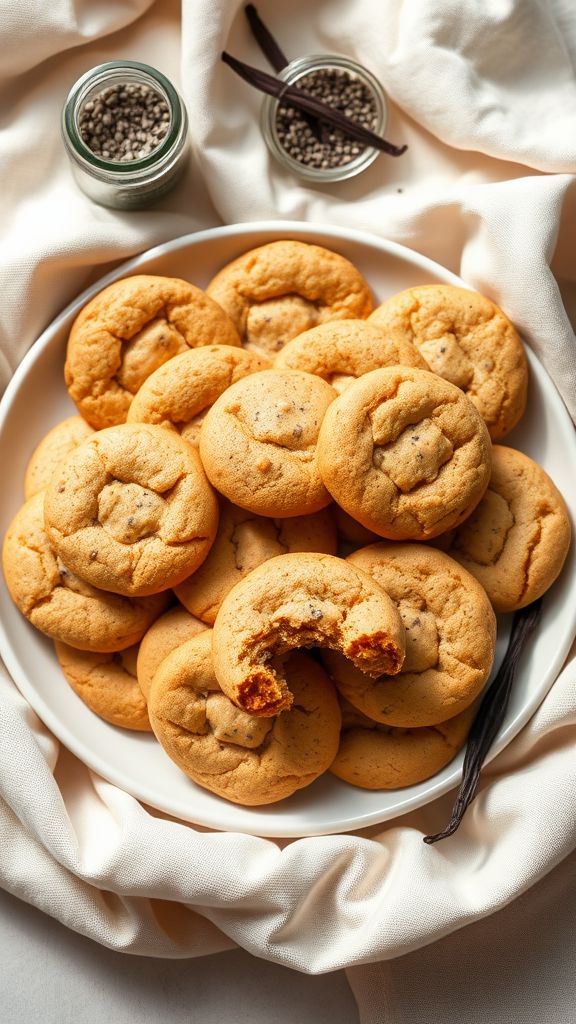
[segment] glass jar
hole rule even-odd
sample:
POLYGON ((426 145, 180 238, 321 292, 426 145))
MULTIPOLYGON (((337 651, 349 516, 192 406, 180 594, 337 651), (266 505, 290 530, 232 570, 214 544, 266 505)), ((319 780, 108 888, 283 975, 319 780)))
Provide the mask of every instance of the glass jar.
MULTIPOLYGON (((292 156, 282 144, 278 132, 277 114, 282 100, 268 95, 263 102, 261 112, 261 127, 266 143, 276 159, 299 177, 321 183, 333 182, 353 177, 371 165, 380 153, 379 149, 361 144, 361 151, 346 163, 328 167, 311 167, 292 156)), ((386 95, 380 83, 369 70, 345 56, 323 54, 305 56, 292 61, 278 73, 278 77, 290 85, 297 84, 299 80, 315 71, 326 70, 346 72, 349 77, 362 83, 370 95, 375 109, 375 120, 371 130, 382 137, 385 133, 388 119, 388 108, 386 95)))
POLYGON ((144 207, 161 197, 173 187, 183 170, 188 154, 187 139, 188 121, 184 103, 175 88, 161 72, 145 64, 128 60, 120 62, 107 62, 89 70, 75 83, 68 96, 62 114, 62 131, 64 143, 71 162, 74 178, 81 189, 94 201, 105 206, 121 209, 134 209, 144 207), (159 143, 148 155, 125 162, 118 159, 106 158, 93 152, 83 140, 80 133, 80 118, 86 104, 108 87, 123 85, 147 86, 165 102, 169 113, 168 130, 159 143))

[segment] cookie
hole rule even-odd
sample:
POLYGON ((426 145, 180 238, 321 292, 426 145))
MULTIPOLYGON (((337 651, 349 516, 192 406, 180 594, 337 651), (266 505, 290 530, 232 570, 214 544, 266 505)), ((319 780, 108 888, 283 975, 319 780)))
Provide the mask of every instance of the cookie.
POLYGON ((175 429, 188 441, 197 446, 201 422, 207 410, 229 386, 247 375, 270 367, 269 361, 262 355, 226 345, 210 345, 175 356, 152 373, 142 385, 134 397, 128 413, 127 422, 145 422, 175 429))
POLYGON ((275 359, 275 368, 300 370, 320 376, 341 394, 351 381, 370 371, 387 366, 397 365, 414 366, 425 370, 429 367, 410 340, 402 338, 392 340, 378 323, 370 323, 364 320, 344 320, 324 323, 300 334, 284 346, 275 359))
POLYGON ((190 283, 179 279, 150 275, 136 275, 114 282, 89 301, 74 321, 68 341, 65 368, 65 381, 72 399, 87 422, 97 430, 124 422, 133 397, 147 377, 170 358, 190 348, 217 343, 238 346, 240 342, 237 332, 226 314, 210 297, 190 283))
POLYGON ((137 646, 131 647, 121 653, 111 654, 96 653, 76 650, 63 643, 56 642, 55 647, 57 657, 66 679, 75 692, 93 712, 110 724, 135 731, 151 731, 146 703, 136 678, 136 668, 137 646))
POLYGON ((147 631, 140 642, 137 659, 136 672, 139 687, 147 700, 152 679, 163 659, 176 648, 207 628, 205 624, 197 619, 182 606, 178 605, 170 609, 158 618, 147 631))
POLYGON ((391 727, 375 722, 343 701, 341 737, 338 752, 330 768, 331 773, 345 782, 370 790, 393 790, 414 785, 431 777, 452 761, 465 742, 477 709, 475 704, 451 719, 429 727, 406 729, 391 727))
POLYGON ((372 531, 367 529, 335 503, 332 507, 334 519, 336 524, 337 534, 339 541, 356 548, 370 544, 379 540, 379 536, 372 531))
POLYGON ((97 589, 75 575, 55 554, 47 536, 44 524, 44 494, 40 492, 28 500, 13 519, 6 533, 3 548, 3 567, 6 583, 12 599, 22 614, 40 631, 73 647, 89 651, 112 652, 127 648, 138 642, 152 623, 167 607, 169 596, 164 594, 132 600, 97 589))
POLYGON ((45 522, 49 540, 67 567, 94 586, 132 597, 152 594, 175 585, 188 576, 206 557, 216 533, 218 514, 217 500, 206 478, 196 450, 177 434, 150 424, 124 424, 95 433, 73 452, 53 477, 45 495, 45 522))
POLYGON ((498 306, 478 292, 449 285, 433 284, 410 288, 390 298, 374 311, 369 320, 383 327, 391 340, 397 343, 412 342, 418 349, 432 371, 462 389, 474 404, 487 425, 492 440, 502 439, 522 417, 526 404, 528 380, 528 367, 523 345, 514 327, 498 306))
POLYGON ((310 551, 336 555, 336 531, 330 508, 311 515, 272 519, 258 516, 225 501, 221 509, 217 536, 208 556, 200 568, 175 589, 177 597, 194 616, 212 625, 223 599, 236 583, 267 559, 289 552, 310 551))
POLYGON ((200 433, 200 455, 208 477, 215 487, 233 503, 258 515, 281 518, 311 514, 329 505, 331 498, 320 477, 317 464, 316 445, 320 424, 336 392, 319 377, 296 371, 267 370, 246 377, 230 387, 207 412, 200 433))
POLYGON ((316 553, 291 553, 268 560, 254 570, 234 587, 225 598, 216 617, 213 635, 213 654, 215 674, 224 692, 240 707, 254 715, 273 715, 290 707, 294 699, 278 658, 294 648, 316 646, 335 648, 371 677, 399 672, 405 655, 405 638, 400 616, 392 600, 370 576, 349 562, 333 556, 316 553))
POLYGON ((490 474, 491 446, 487 428, 472 402, 455 386, 433 374, 416 368, 392 367, 370 372, 353 382, 328 408, 320 429, 317 448, 319 470, 325 485, 339 505, 366 528, 383 537, 399 540, 427 540, 457 525, 470 514, 485 492, 490 474))
POLYGON ((337 751, 340 727, 340 711, 335 691, 323 670, 316 662, 300 653, 291 655, 284 668, 295 698, 293 707, 274 718, 256 718, 237 708, 220 689, 212 668, 211 631, 207 630, 174 651, 162 662, 153 679, 149 699, 150 720, 157 738, 169 756, 194 782, 231 802, 255 806, 275 802, 310 784, 329 767, 337 751))
POLYGON ((475 578, 443 552, 424 545, 377 543, 353 553, 346 562, 366 573, 389 594, 397 606, 405 629, 406 657, 399 673, 374 680, 364 675, 348 661, 332 651, 322 651, 323 662, 340 692, 347 700, 371 719, 388 725, 406 728, 434 726, 460 714, 475 700, 488 679, 494 660, 496 637, 496 618, 486 594, 475 578))
POLYGON ((28 463, 25 475, 24 486, 24 495, 26 500, 47 487, 56 466, 94 432, 81 416, 71 416, 54 426, 40 442, 34 451, 28 463))
POLYGON ((208 285, 207 292, 230 316, 245 346, 273 356, 291 339, 302 332, 324 322, 354 318, 365 318, 374 309, 369 285, 353 264, 340 255, 325 248, 295 240, 282 240, 272 242, 247 252, 221 269, 208 285))
POLYGON ((544 469, 522 452, 503 446, 494 446, 492 456, 492 472, 487 491, 472 515, 454 531, 441 538, 438 543, 482 584, 497 612, 509 612, 524 607, 544 594, 560 573, 570 546, 571 528, 567 507, 561 495, 544 469))

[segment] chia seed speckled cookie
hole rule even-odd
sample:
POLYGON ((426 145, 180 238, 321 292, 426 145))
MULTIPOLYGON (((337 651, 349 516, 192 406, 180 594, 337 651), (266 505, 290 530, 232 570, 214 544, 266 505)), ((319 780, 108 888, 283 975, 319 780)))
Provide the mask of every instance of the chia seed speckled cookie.
POLYGON ((560 574, 570 546, 571 526, 567 508, 563 498, 544 469, 522 452, 503 446, 493 446, 492 472, 487 491, 472 515, 456 530, 439 539, 438 544, 455 559, 482 584, 497 612, 509 612, 524 607, 544 594, 560 574))
POLYGON ((251 714, 269 716, 289 708, 294 699, 280 667, 271 661, 297 647, 321 646, 338 649, 372 679, 386 672, 394 675, 400 670, 405 654, 404 629, 395 604, 385 591, 361 569, 337 557, 313 553, 293 553, 279 556, 263 563, 237 584, 226 596, 216 617, 213 634, 213 657, 215 674, 223 690, 233 702, 251 714))
POLYGON ((370 371, 387 366, 398 365, 412 366, 427 370, 428 366, 414 345, 407 339, 390 339, 385 331, 377 322, 371 323, 364 320, 344 320, 325 323, 300 334, 285 345, 276 358, 275 369, 295 369, 321 376, 340 394, 355 379, 370 371))
POLYGON ((97 589, 75 575, 56 555, 48 539, 44 524, 44 494, 40 491, 25 503, 10 524, 3 544, 3 566, 6 583, 12 599, 22 614, 40 631, 73 647, 89 651, 112 652, 124 649, 138 642, 152 623, 167 607, 170 595, 160 594, 150 597, 131 599, 97 589))
POLYGON ((96 295, 81 311, 74 322, 69 336, 65 368, 65 381, 72 399, 87 422, 97 430, 124 422, 133 396, 150 374, 174 355, 202 345, 221 344, 239 346, 241 340, 229 318, 216 302, 195 286, 181 279, 150 275, 134 275, 115 282, 96 295))
POLYGON ((296 371, 265 370, 248 376, 234 384, 215 402, 206 415, 200 433, 200 455, 208 477, 217 490, 235 504, 259 515, 281 518, 311 514, 328 505, 331 499, 320 477, 317 464, 316 445, 321 422, 336 393, 329 385, 318 377, 296 371))
POLYGON ((342 256, 325 248, 295 240, 280 240, 252 249, 223 267, 208 285, 207 292, 230 316, 245 346, 272 356, 288 341, 302 332, 327 321, 367 317, 374 307, 369 286, 355 266, 342 256))
POLYGON ((307 551, 336 554, 336 531, 330 508, 311 515, 280 519, 261 517, 224 501, 221 510, 217 537, 206 560, 189 578, 175 588, 177 597, 193 615, 212 626, 223 599, 232 587, 256 567, 268 559, 288 552, 307 551))
POLYGON ((74 691, 94 713, 112 725, 136 731, 151 731, 146 702, 136 679, 136 668, 137 646, 131 647, 119 654, 102 654, 77 650, 57 641, 55 647, 57 657, 65 677, 74 691))
POLYGON ((335 690, 324 672, 316 662, 300 653, 292 654, 286 663, 285 671, 295 697, 293 707, 274 718, 257 718, 236 707, 221 690, 213 671, 211 651, 211 631, 207 630, 174 651, 160 665, 153 679, 149 697, 149 715, 154 732, 167 753, 194 782, 230 801, 250 806, 264 805, 283 799, 312 782, 330 766, 338 747, 340 724, 340 711, 335 690))
POLYGON ((370 372, 355 381, 328 407, 320 429, 317 448, 319 470, 325 485, 339 505, 366 528, 381 536, 397 540, 427 540, 457 525, 471 513, 485 492, 490 475, 491 445, 487 429, 475 407, 459 388, 426 371, 405 367, 391 367, 370 372))
POLYGON ((399 673, 374 680, 364 675, 345 658, 331 651, 322 652, 323 661, 342 696, 371 719, 392 726, 407 728, 434 726, 459 714, 475 700, 489 677, 494 658, 496 637, 496 618, 486 594, 478 582, 454 560, 433 548, 424 545, 376 543, 353 553, 346 561, 367 574, 390 595, 397 607, 405 629, 406 657, 399 673))
POLYGON ((528 367, 523 345, 514 327, 498 306, 478 292, 448 285, 432 284, 407 289, 392 297, 375 310, 370 319, 384 328, 391 340, 401 343, 412 342, 426 361, 432 371, 462 389, 474 404, 486 423, 492 440, 502 439, 521 418, 526 406, 528 378, 528 367))
POLYGON ((216 533, 218 517, 218 504, 195 449, 175 433, 150 424, 124 424, 97 432, 74 451, 53 477, 45 495, 45 523, 50 542, 69 569, 99 588, 130 596, 144 596, 174 586, 188 576, 206 557, 216 533))
POLYGON ((256 353, 225 345, 210 345, 175 356, 152 373, 142 385, 134 397, 128 413, 127 422, 146 422, 177 430, 186 440, 197 446, 201 423, 208 409, 230 385, 250 374, 271 367, 268 359, 256 353))

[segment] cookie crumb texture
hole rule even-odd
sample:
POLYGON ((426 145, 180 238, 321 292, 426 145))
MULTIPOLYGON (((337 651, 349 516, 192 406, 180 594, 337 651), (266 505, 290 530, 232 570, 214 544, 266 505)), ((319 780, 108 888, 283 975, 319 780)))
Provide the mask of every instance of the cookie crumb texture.
POLYGON ((148 424, 125 424, 98 432, 72 453, 68 461, 53 477, 45 497, 45 522, 50 541, 66 565, 84 579, 100 588, 129 596, 153 594, 177 584, 189 575, 205 558, 215 537, 218 518, 218 504, 195 450, 176 434, 148 424))
POLYGON ((392 367, 370 372, 353 382, 328 408, 321 427, 318 442, 318 463, 323 482, 340 506, 366 528, 383 537, 399 540, 426 540, 436 536, 462 521, 479 502, 488 484, 491 462, 491 445, 487 429, 476 409, 459 388, 426 371, 405 367, 392 367))
POLYGON ((315 661, 301 653, 291 654, 285 665, 286 676, 294 696, 293 707, 274 718, 258 718, 235 706, 221 690, 213 671, 211 631, 206 631, 174 651, 159 666, 150 688, 149 709, 152 728, 168 755, 194 782, 234 803, 256 806, 275 802, 310 784, 330 766, 338 748, 341 716, 336 693, 325 673, 315 661))
POLYGON ((563 498, 544 469, 520 451, 503 446, 494 446, 490 483, 482 500, 470 517, 456 530, 439 539, 438 544, 480 581, 497 612, 509 612, 526 606, 544 594, 560 574, 568 552, 571 540, 570 518, 563 498))
POLYGON ((528 367, 523 345, 514 327, 498 306, 478 292, 447 285, 432 284, 408 289, 393 296, 374 311, 370 320, 384 327, 393 342, 413 342, 434 373, 461 388, 474 404, 487 425, 492 440, 499 440, 509 433, 523 415, 526 405, 528 381, 528 367))
POLYGON ((370 679, 339 654, 332 651, 322 652, 323 662, 342 696, 371 719, 387 725, 408 728, 434 726, 457 715, 471 705, 486 683, 493 665, 496 640, 496 618, 486 594, 475 578, 444 553, 423 545, 376 543, 349 555, 348 563, 364 572, 389 594, 399 612, 405 630, 406 656, 400 671, 391 677, 387 674, 376 680, 370 679))
POLYGON ((316 445, 322 419, 337 393, 319 377, 296 371, 267 370, 246 377, 230 387, 214 404, 205 417, 200 434, 200 455, 208 477, 216 489, 235 504, 256 514, 279 518, 311 514, 327 506, 332 500, 320 477, 317 462, 316 445))
POLYGON ((405 636, 399 613, 390 597, 363 571, 337 557, 311 553, 292 553, 268 560, 237 584, 224 600, 215 620, 213 638, 214 671, 221 687, 234 703, 254 715, 274 715, 292 706, 293 696, 277 658, 296 648, 317 646, 336 648, 372 679, 384 673, 395 674, 400 670, 405 654, 405 636))
POLYGON ((166 609, 169 599, 167 594, 131 599, 96 588, 74 573, 57 555, 48 539, 44 522, 44 492, 39 492, 23 505, 10 524, 3 543, 3 569, 6 583, 12 599, 22 614, 40 631, 73 647, 89 651, 112 652, 124 649, 136 643, 160 614, 166 609))
POLYGON ((74 322, 69 336, 64 375, 69 393, 85 420, 97 430, 125 422, 133 396, 150 374, 172 357, 191 348, 218 343, 239 346, 240 339, 228 316, 204 291, 181 279, 149 275, 137 275, 114 282, 88 302, 74 322))
POLYGON ((207 286, 207 292, 230 316, 246 348, 259 350, 272 357, 290 340, 302 332, 327 321, 367 317, 373 309, 373 301, 368 283, 354 265, 339 254, 318 246, 293 240, 280 240, 252 250, 223 267, 207 286))

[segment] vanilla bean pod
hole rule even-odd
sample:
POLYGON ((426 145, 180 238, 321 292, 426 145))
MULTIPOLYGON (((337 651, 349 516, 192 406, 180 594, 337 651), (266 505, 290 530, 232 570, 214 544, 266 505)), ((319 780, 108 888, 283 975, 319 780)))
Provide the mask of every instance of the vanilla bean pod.
POLYGON ((529 638, 538 624, 542 603, 540 599, 515 613, 508 646, 502 665, 483 699, 469 734, 464 761, 462 778, 449 822, 443 830, 436 834, 424 836, 424 842, 430 845, 455 833, 469 804, 477 792, 481 769, 486 756, 504 719, 519 659, 529 638))
POLYGON ((397 147, 369 130, 356 124, 344 115, 301 90, 239 60, 224 51, 220 58, 246 81, 261 91, 269 94, 285 103, 314 116, 320 120, 338 128, 351 138, 393 156, 401 156, 406 150, 408 146, 397 147))
POLYGON ((289 61, 267 28, 259 17, 257 10, 253 4, 248 4, 245 8, 245 13, 249 23, 252 32, 260 47, 272 66, 278 72, 288 65, 289 61))

